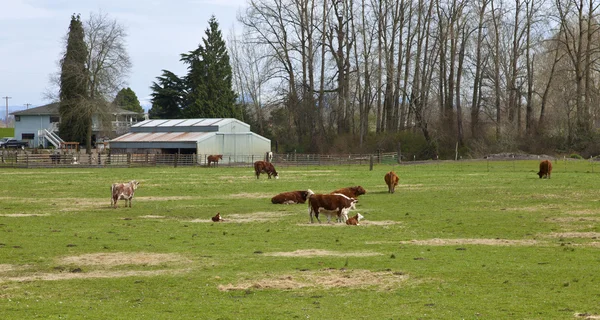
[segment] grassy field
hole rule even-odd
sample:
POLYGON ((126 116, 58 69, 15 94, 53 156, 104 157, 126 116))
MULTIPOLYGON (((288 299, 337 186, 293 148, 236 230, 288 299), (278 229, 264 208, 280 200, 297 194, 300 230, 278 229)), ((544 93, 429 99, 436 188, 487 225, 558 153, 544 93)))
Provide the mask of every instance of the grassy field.
POLYGON ((2 169, 0 176, 0 319, 461 319, 600 319, 600 208, 598 186, 599 170, 586 161, 556 161, 552 179, 537 178, 537 161, 486 162, 482 161, 395 166, 379 165, 370 172, 368 166, 311 167, 278 167, 280 180, 256 179, 250 168, 194 168, 68 169, 2 169), (361 184, 368 192, 360 198, 356 210, 366 217, 359 226, 308 223, 307 205, 272 205, 269 199, 278 192, 311 189, 318 193, 361 184), (141 182, 131 208, 110 208, 110 183, 135 179, 141 182), (388 194, 382 176, 393 167, 401 179, 395 194, 388 194), (226 221, 217 224, 210 220, 218 211, 226 221))

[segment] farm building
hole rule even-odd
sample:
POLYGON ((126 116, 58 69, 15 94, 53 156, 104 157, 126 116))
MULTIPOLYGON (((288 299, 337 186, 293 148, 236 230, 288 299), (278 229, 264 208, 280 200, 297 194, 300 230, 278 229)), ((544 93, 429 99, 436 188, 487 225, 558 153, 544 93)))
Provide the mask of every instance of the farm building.
POLYGON ((130 132, 109 141, 111 154, 128 153, 138 154, 142 153, 176 154, 197 154, 201 160, 201 155, 222 154, 224 163, 243 162, 250 162, 264 158, 266 153, 271 151, 271 140, 250 131, 250 125, 233 118, 209 118, 201 119, 146 120, 130 126, 130 132))

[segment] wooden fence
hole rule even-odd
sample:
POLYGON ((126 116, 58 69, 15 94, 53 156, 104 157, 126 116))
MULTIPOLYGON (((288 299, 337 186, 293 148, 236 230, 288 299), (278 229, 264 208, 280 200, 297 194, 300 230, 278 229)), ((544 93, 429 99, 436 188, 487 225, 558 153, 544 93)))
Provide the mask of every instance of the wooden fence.
MULTIPOLYGON (((25 151, 2 151, 0 155, 0 167, 26 168, 53 167, 133 167, 160 166, 169 166, 173 167, 186 166, 207 166, 207 160, 208 154, 156 154, 152 153, 140 154, 116 154, 102 153, 86 154, 82 152, 48 153, 33 153, 25 151)), ((373 163, 397 163, 397 153, 359 154, 331 155, 288 153, 290 154, 273 154, 271 162, 279 166, 315 166, 346 165, 369 165, 373 160, 373 163)), ((230 167, 252 167, 254 162, 260 160, 265 160, 265 156, 255 155, 229 155, 225 154, 217 166, 230 167)))

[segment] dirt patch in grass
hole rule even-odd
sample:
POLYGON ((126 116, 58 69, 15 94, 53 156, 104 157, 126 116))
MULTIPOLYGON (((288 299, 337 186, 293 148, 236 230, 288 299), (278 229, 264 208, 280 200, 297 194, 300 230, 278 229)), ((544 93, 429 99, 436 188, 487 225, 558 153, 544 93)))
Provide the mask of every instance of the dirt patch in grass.
MULTIPOLYGON (((333 222, 334 218, 332 218, 332 222, 327 223, 326 218, 321 218, 322 223, 316 222, 311 224, 310 222, 304 223, 299 223, 296 225, 304 226, 329 227, 356 227, 354 226, 348 226, 344 223, 333 222)), ((401 224, 402 223, 398 221, 384 220, 379 221, 369 220, 361 220, 358 227, 363 226, 367 226, 371 225, 378 226, 386 226, 390 225, 401 224)), ((353 213, 348 216, 353 216, 353 213)))
MULTIPOLYGON (((200 199, 200 197, 196 196, 160 196, 162 197, 154 196, 149 196, 145 197, 134 197, 134 202, 135 200, 144 201, 166 201, 175 200, 173 201, 180 200, 191 200, 200 199)), ((109 198, 109 202, 110 204, 110 200, 109 198)))
MULTIPOLYGON (((240 223, 261 222, 276 221, 281 219, 287 216, 294 215, 294 213, 282 212, 253 212, 255 213, 241 214, 226 214, 220 213, 223 220, 218 223, 240 223)), ((213 222, 210 217, 203 219, 196 219, 188 221, 192 223, 213 222)))
POLYGON ((179 274, 189 271, 186 269, 177 269, 173 270, 159 270, 137 271, 111 271, 99 270, 87 272, 75 272, 53 273, 38 273, 31 275, 8 277, 0 277, 0 283, 10 281, 20 282, 41 280, 46 281, 54 281, 63 280, 80 279, 103 278, 141 277, 145 277, 163 275, 170 275, 179 274))
POLYGON ((150 219, 162 219, 166 218, 165 216, 155 215, 146 215, 142 216, 139 216, 139 218, 150 219))
POLYGON ((50 214, 33 214, 35 213, 28 214, 20 213, 17 213, 13 214, 0 214, 0 216, 5 217, 29 217, 46 216, 50 216, 50 214))
POLYGON ((591 320, 600 319, 600 315, 595 314, 581 313, 576 313, 574 316, 578 318, 584 319, 587 320, 591 320))
POLYGON ((299 271, 291 274, 277 275, 272 275, 266 278, 241 281, 235 284, 219 285, 218 289, 222 291, 245 290, 262 290, 266 289, 285 290, 290 290, 306 288, 360 288, 375 287, 381 290, 390 290, 398 288, 408 280, 408 275, 398 272, 385 271, 381 272, 374 272, 367 270, 348 270, 326 269, 328 270, 310 271, 299 271))
POLYGON ((579 238, 592 239, 596 239, 600 238, 600 232, 563 232, 561 233, 555 233, 543 234, 541 235, 545 237, 556 238, 579 238))
POLYGON ((235 194, 227 195, 226 198, 247 198, 251 199, 262 198, 270 198, 274 196, 276 194, 258 193, 237 193, 239 194, 235 194))
POLYGON ((436 246, 459 245, 480 245, 503 246, 531 246, 539 244, 539 241, 535 240, 519 240, 497 239, 440 239, 436 238, 434 239, 401 241, 398 243, 404 244, 423 245, 436 246))
POLYGON ((381 253, 373 252, 340 252, 332 251, 317 249, 307 249, 303 250, 298 250, 291 252, 273 252, 263 254, 266 256, 291 257, 322 257, 326 256, 343 257, 366 257, 373 256, 382 255, 381 253))
POLYGON ((128 253, 124 252, 118 253, 97 253, 66 257, 59 259, 60 263, 76 265, 101 266, 134 265, 157 265, 165 263, 184 262, 191 262, 180 255, 174 254, 149 253, 141 252, 128 253))
POLYGON ((6 272, 11 271, 16 269, 16 266, 9 264, 0 264, 0 273, 2 272, 6 272))

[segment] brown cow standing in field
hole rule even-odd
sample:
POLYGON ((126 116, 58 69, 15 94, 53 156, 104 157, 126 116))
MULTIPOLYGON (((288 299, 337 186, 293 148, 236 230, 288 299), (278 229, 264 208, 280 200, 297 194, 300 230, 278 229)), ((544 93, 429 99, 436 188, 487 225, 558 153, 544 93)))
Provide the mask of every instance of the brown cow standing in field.
POLYGON ((211 163, 214 163, 215 167, 218 166, 218 162, 223 159, 223 155, 209 155, 207 158, 207 166, 211 167, 211 163))
POLYGON ((319 214, 322 212, 327 215, 329 223, 330 221, 330 214, 333 212, 337 217, 337 222, 344 222, 347 220, 350 209, 355 209, 355 205, 358 200, 346 196, 342 194, 315 194, 310 190, 308 190, 308 208, 310 220, 310 223, 313 223, 313 213, 320 224, 319 214))
POLYGON ((366 193, 366 191, 363 187, 359 186, 355 186, 353 187, 349 187, 336 190, 330 193, 331 194, 342 194, 348 196, 346 197, 355 198, 356 200, 357 197, 366 193))
POLYGON ((539 168, 539 172, 537 173, 540 179, 541 178, 546 178, 550 179, 551 177, 552 168, 552 164, 550 160, 544 160, 540 162, 539 168))
POLYGON ((385 175, 384 179, 388 187, 388 193, 393 193, 395 192, 395 188, 398 184, 399 178, 392 170, 385 175))
POLYGON ((272 198, 271 200, 273 204, 293 204, 304 203, 307 199, 308 195, 308 191, 292 191, 290 192, 284 192, 277 195, 272 198))
POLYGON ((261 173, 265 173, 267 174, 269 179, 271 179, 271 176, 274 176, 276 180, 277 179, 279 178, 278 174, 274 167, 271 163, 264 161, 256 161, 254 164, 255 173, 258 180, 261 173))
POLYGON ((117 204, 118 200, 126 200, 126 206, 132 207, 132 200, 134 196, 134 193, 140 183, 135 180, 131 180, 130 182, 124 183, 113 183, 111 187, 111 205, 115 208, 119 207, 117 204))

